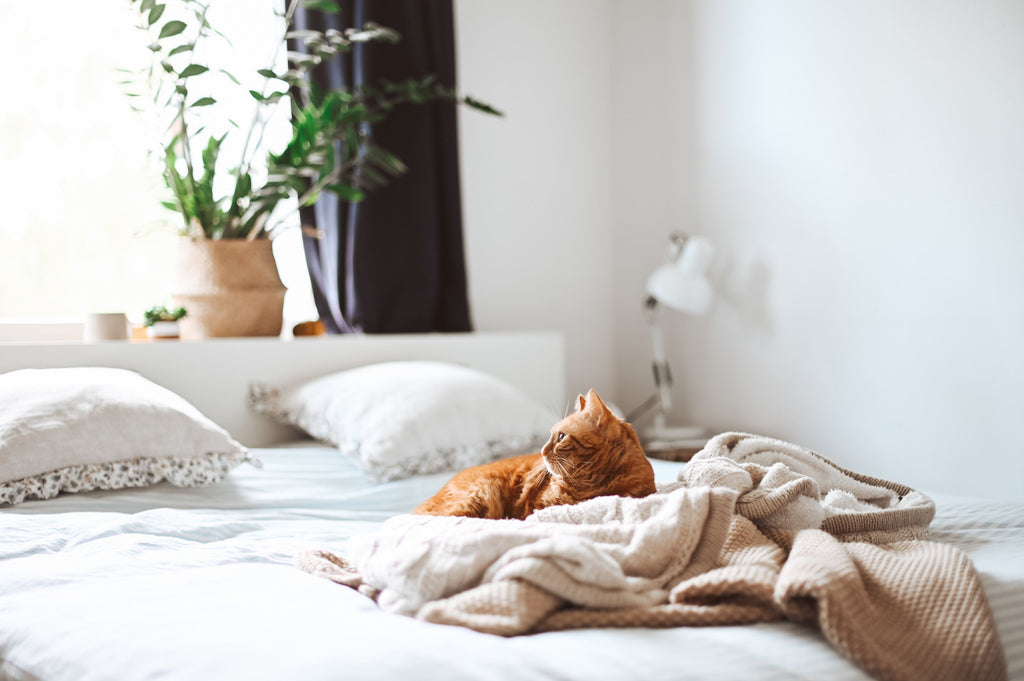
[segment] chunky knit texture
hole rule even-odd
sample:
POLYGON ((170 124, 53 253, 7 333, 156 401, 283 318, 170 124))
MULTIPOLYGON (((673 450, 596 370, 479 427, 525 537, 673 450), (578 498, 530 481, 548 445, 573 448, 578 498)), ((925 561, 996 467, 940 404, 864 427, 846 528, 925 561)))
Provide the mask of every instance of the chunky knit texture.
POLYGON ((989 605, 972 564, 958 549, 927 539, 935 505, 925 496, 905 486, 847 471, 817 454, 787 442, 729 432, 715 438, 682 470, 678 481, 643 499, 603 497, 576 505, 545 508, 524 521, 412 516, 392 517, 377 534, 351 539, 344 556, 318 550, 297 557, 300 568, 360 590, 388 611, 505 636, 581 627, 657 627, 751 623, 787 619, 818 628, 836 650, 882 680, 1005 680, 1006 666, 989 605))

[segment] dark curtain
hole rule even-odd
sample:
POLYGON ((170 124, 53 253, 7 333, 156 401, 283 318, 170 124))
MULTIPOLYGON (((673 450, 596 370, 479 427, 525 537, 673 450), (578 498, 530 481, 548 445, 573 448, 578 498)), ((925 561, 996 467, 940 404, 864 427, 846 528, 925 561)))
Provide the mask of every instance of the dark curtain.
MULTIPOLYGON (((406 173, 369 192, 363 202, 346 203, 326 193, 316 205, 301 210, 302 224, 317 227, 322 237, 303 236, 305 251, 318 312, 330 333, 454 332, 471 330, 463 248, 455 105, 447 101, 422 105, 402 105, 387 120, 367 130, 379 146, 397 155, 409 168, 406 173)), ((343 0, 341 16, 298 8, 294 27, 317 29, 360 27, 370 21, 395 29, 403 37, 398 44, 377 43, 357 44, 353 51, 316 68, 312 76, 322 87, 340 87, 387 79, 395 81, 434 74, 447 86, 455 88, 454 20, 452 0, 343 0)))

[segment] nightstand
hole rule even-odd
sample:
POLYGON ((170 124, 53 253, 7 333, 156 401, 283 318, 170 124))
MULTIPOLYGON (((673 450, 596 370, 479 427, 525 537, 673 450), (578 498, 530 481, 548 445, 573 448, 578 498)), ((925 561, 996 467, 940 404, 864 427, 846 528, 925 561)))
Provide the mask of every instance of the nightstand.
POLYGON ((669 440, 661 439, 642 442, 642 446, 646 455, 652 458, 674 461, 687 461, 705 446, 708 438, 701 437, 669 440))

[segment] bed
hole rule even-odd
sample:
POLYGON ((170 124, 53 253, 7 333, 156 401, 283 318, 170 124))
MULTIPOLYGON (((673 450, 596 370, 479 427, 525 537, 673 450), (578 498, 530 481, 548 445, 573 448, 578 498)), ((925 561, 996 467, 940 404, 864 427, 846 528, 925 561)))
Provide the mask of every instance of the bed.
MULTIPOLYGON (((499 636, 388 613, 362 593, 296 568, 296 557, 314 548, 344 552, 349 538, 372 536, 390 519, 408 513, 450 478, 450 470, 413 470, 390 460, 368 473, 364 451, 339 452, 353 443, 328 444, 281 425, 282 412, 301 423, 286 401, 299 393, 273 390, 297 382, 307 385, 319 375, 408 361, 400 375, 407 381, 419 360, 439 360, 497 376, 557 416, 565 406, 562 339, 550 334, 473 334, 450 338, 434 336, 279 343, 230 341, 137 348, 128 344, 0 347, 0 373, 31 367, 120 367, 138 372, 230 425, 248 453, 212 485, 180 487, 163 481, 141 487, 73 492, 0 506, 0 679, 59 681, 101 679, 734 679, 876 679, 842 656, 813 628, 790 622, 721 626, 650 628, 584 628, 517 636, 499 636), (201 354, 209 372, 200 380, 167 370, 188 363, 201 354), (272 408, 252 409, 272 394, 272 408), (213 382, 218 400, 208 399, 213 382)), ((1024 504, 936 495, 932 539, 957 546, 972 560, 991 605, 1011 680, 1024 678, 1024 504)), ((686 463, 651 460, 659 483, 675 481, 686 463)), ((459 448, 447 448, 444 466, 463 461, 459 448)), ((315 418, 301 428, 315 429, 315 418)))

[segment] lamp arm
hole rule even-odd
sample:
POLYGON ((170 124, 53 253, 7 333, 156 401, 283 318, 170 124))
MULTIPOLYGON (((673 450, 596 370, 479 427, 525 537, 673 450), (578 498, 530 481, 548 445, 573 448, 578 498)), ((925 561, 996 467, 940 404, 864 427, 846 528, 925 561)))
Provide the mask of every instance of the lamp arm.
POLYGON ((644 302, 645 317, 647 322, 651 340, 652 356, 652 368, 657 400, 655 416, 655 424, 660 427, 664 426, 665 417, 672 405, 671 389, 672 385, 672 377, 665 351, 659 302, 652 296, 648 296, 644 302))

